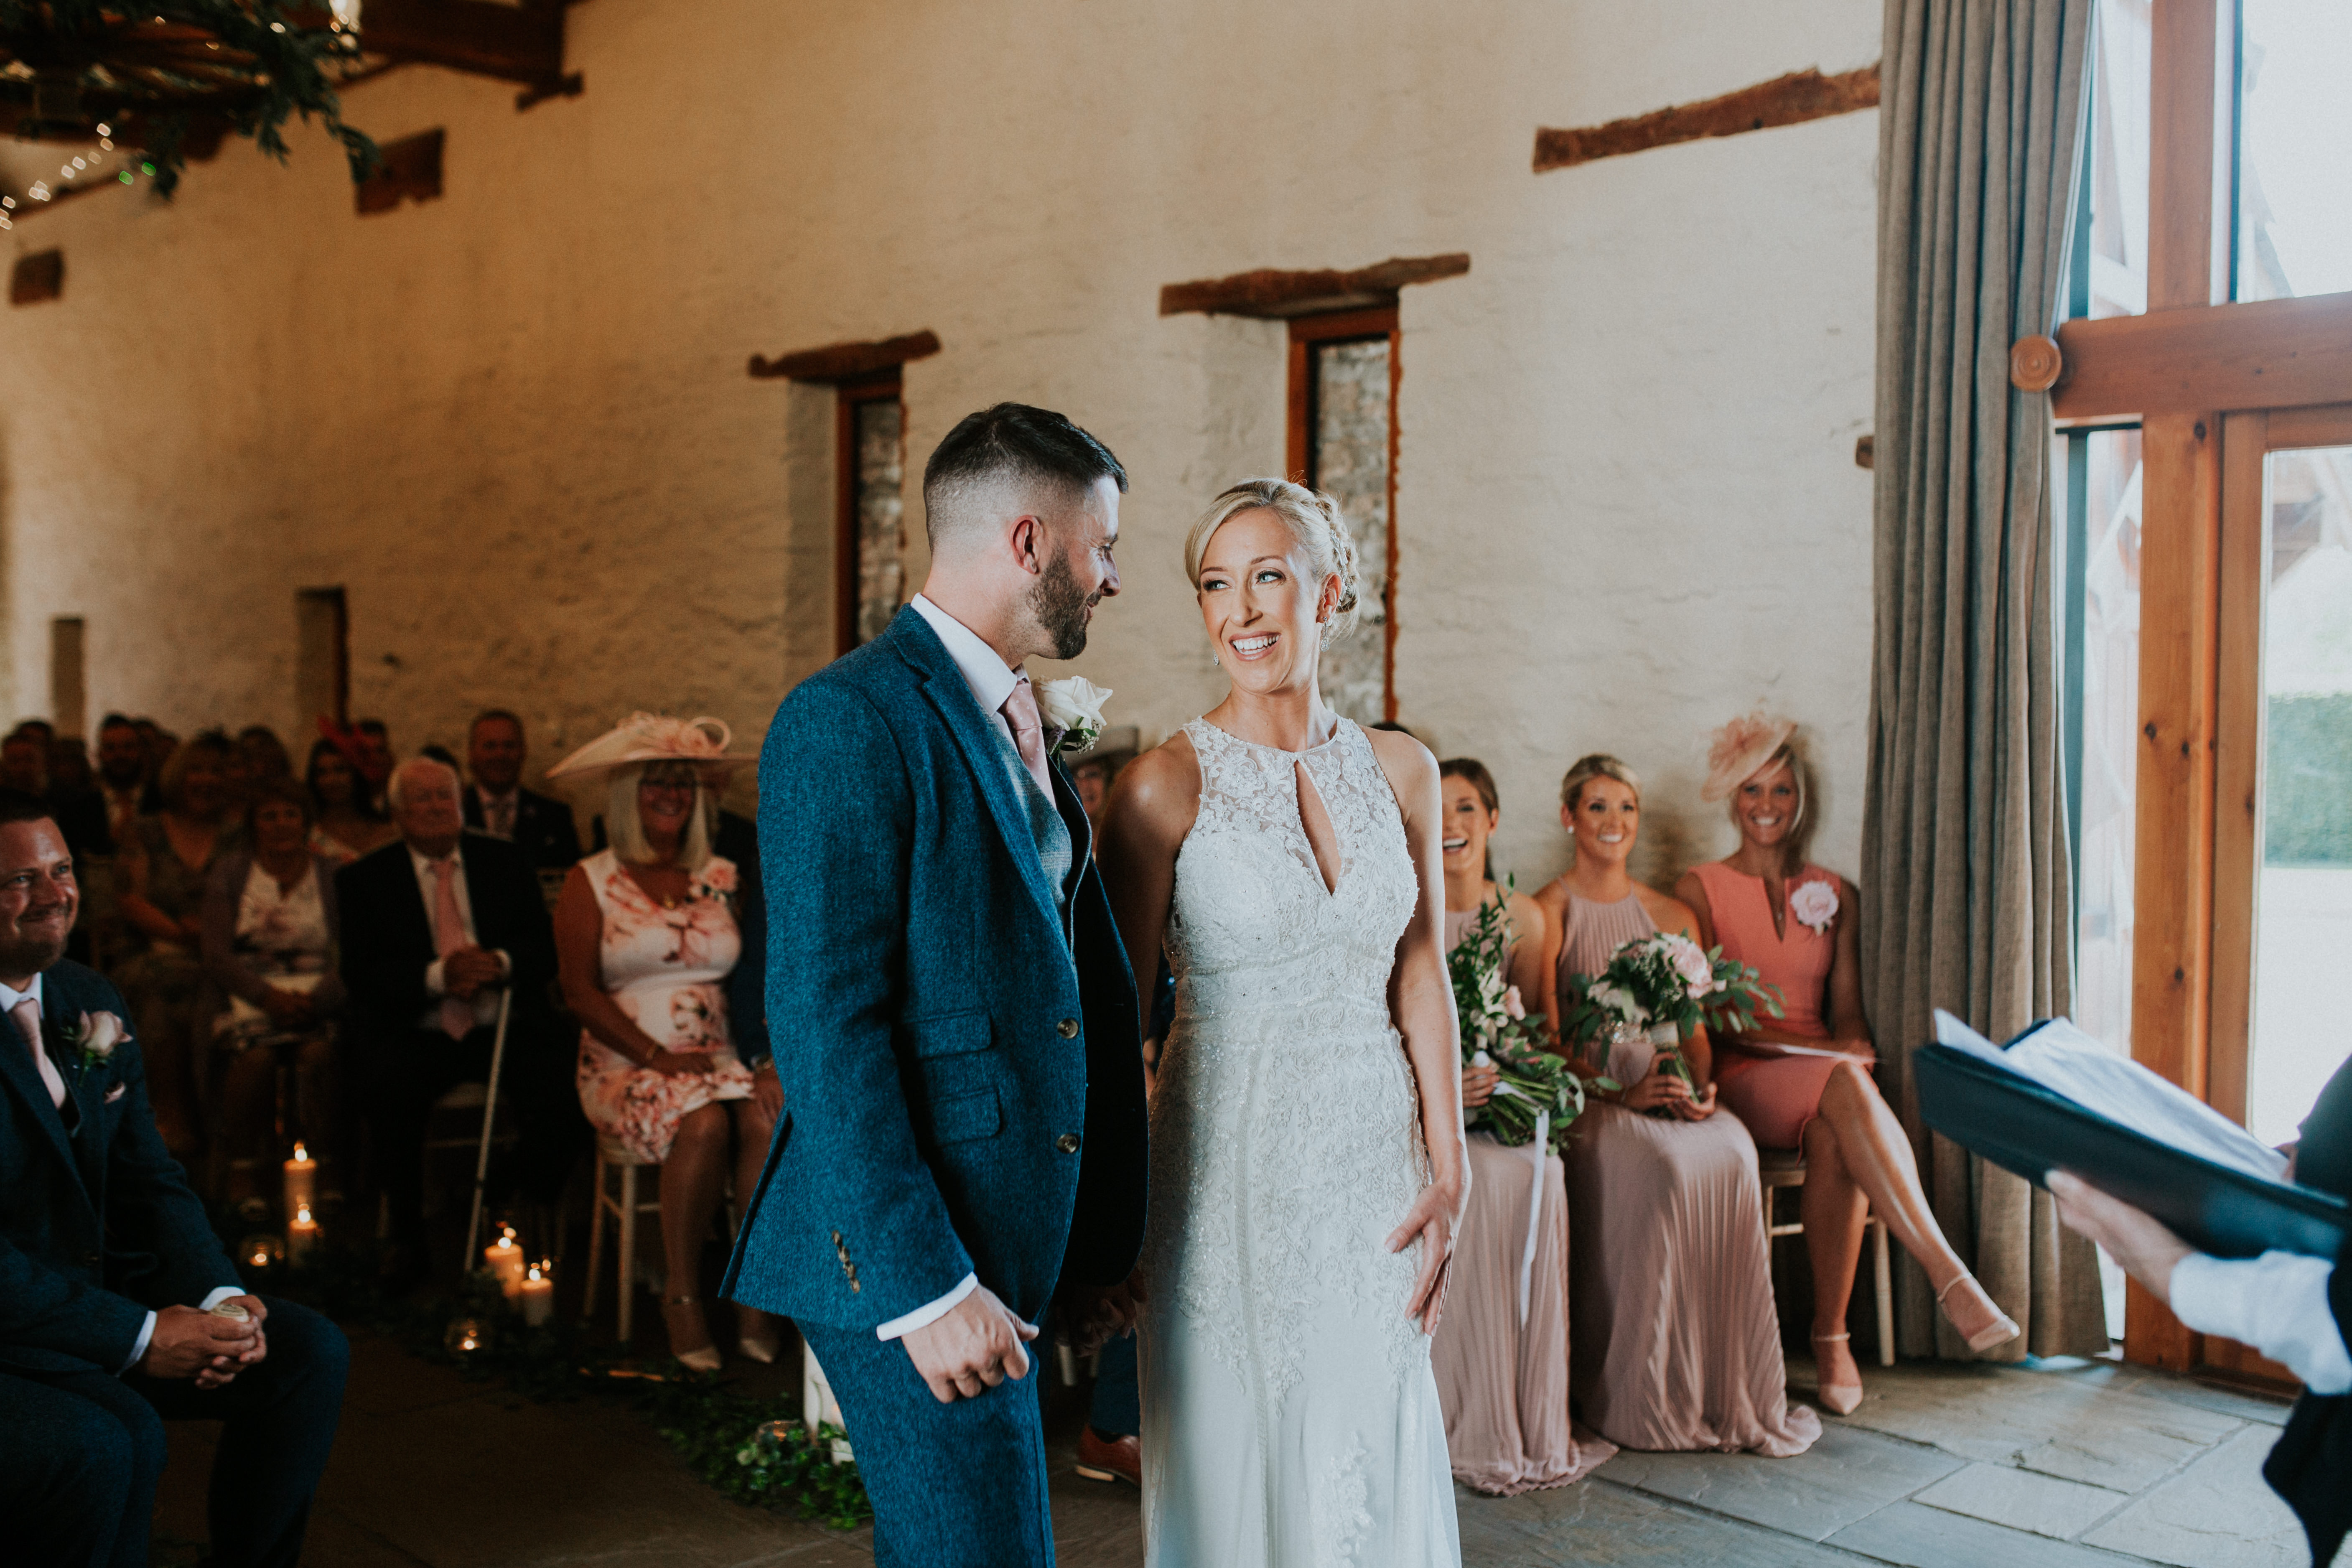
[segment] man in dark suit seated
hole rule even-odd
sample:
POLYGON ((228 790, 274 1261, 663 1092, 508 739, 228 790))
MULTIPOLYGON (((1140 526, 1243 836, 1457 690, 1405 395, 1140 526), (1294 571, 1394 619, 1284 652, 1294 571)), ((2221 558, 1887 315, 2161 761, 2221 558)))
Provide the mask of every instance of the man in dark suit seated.
POLYGON ((473 779, 463 796, 465 826, 516 844, 534 872, 566 869, 582 858, 581 845, 570 805, 522 787, 520 782, 527 754, 523 722, 511 711, 493 708, 476 716, 469 730, 467 765, 473 779))
POLYGON ((349 1355, 345 1338, 330 1321, 296 1304, 248 1295, 152 1122, 139 1043, 127 1036, 127 1006, 105 978, 61 956, 80 904, 70 856, 45 803, 16 791, 0 792, 0 1561, 50 1566, 145 1563, 156 1488, 167 1457, 163 1419, 211 1419, 224 1423, 211 1491, 211 1561, 220 1568, 297 1563, 310 1503, 337 1427, 349 1355))
POLYGON ((364 1086, 376 1167, 390 1207, 394 1251, 388 1270, 396 1284, 411 1281, 423 1270, 422 1147, 434 1102, 459 1082, 487 1080, 500 993, 513 996, 500 1086, 518 1111, 521 1135, 513 1177, 527 1200, 553 1205, 588 1135, 573 1081, 573 1057, 554 1028, 548 992, 557 966, 550 918, 535 875, 515 845, 462 829, 457 775, 441 763, 420 758, 401 765, 391 777, 388 802, 402 837, 344 867, 336 879, 342 924, 342 966, 357 1075, 364 1086))

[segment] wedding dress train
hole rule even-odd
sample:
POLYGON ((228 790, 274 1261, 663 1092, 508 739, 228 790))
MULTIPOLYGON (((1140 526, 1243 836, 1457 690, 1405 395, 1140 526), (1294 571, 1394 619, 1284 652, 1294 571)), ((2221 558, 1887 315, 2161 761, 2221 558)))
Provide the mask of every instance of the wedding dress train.
POLYGON ((1198 816, 1179 854, 1167 941, 1179 1001, 1154 1093, 1141 1369, 1146 1560, 1157 1568, 1423 1568, 1460 1563, 1453 1486, 1428 1340, 1405 1312, 1421 1247, 1391 1254, 1384 1244, 1427 1181, 1415 1086, 1389 1009, 1388 981, 1418 893, 1397 802, 1362 730, 1344 719, 1325 744, 1297 754, 1254 745, 1199 720, 1186 726, 1203 779, 1198 816), (1341 867, 1328 890, 1300 819, 1303 773, 1332 824, 1341 867))

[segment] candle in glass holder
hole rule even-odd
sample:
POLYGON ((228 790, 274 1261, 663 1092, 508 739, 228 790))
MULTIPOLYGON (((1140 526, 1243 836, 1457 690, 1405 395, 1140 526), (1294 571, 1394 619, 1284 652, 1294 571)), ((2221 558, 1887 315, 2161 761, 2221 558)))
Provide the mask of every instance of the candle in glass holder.
POLYGON ((285 1246, 277 1237, 265 1233, 258 1233, 248 1237, 240 1244, 237 1256, 241 1266, 257 1271, 268 1271, 285 1260, 285 1246))
POLYGON ((517 1300, 522 1285, 527 1261, 511 1227, 505 1227, 499 1238, 484 1250, 485 1266, 498 1279, 503 1295, 510 1302, 517 1300))
POLYGON ((289 1223, 287 1237, 287 1253, 289 1263, 299 1264, 307 1260, 315 1250, 320 1236, 320 1229, 307 1204, 297 1207, 294 1218, 289 1223))
POLYGON ((294 1147, 293 1157, 283 1163, 284 1211, 290 1215, 316 1204, 316 1184, 318 1162, 308 1155, 304 1144, 298 1142, 294 1147))
POLYGON ((542 1326, 551 1320, 553 1308, 553 1289, 551 1259, 542 1259, 530 1266, 519 1285, 518 1299, 523 1320, 527 1326, 542 1326))

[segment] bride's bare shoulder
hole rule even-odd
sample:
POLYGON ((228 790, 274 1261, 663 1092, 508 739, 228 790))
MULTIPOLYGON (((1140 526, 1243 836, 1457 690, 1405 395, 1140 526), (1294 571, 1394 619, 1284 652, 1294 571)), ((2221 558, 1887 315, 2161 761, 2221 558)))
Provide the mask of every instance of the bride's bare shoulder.
POLYGON ((1202 784, 1199 758, 1189 737, 1181 730, 1159 746, 1140 755, 1118 772, 1108 806, 1111 833, 1170 846, 1181 842, 1197 816, 1202 784))

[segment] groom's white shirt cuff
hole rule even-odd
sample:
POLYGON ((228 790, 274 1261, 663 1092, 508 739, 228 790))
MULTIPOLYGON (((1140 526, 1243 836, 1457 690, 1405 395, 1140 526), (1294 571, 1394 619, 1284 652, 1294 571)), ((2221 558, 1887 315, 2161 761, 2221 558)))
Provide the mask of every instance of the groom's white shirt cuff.
MULTIPOLYGON (((157 1323, 157 1313, 151 1310, 147 1314, 130 1357, 118 1371, 118 1375, 125 1374, 135 1368, 146 1352, 157 1323)), ((208 1312, 222 1301, 244 1293, 242 1287, 218 1287, 208 1293, 199 1305, 201 1310, 208 1312)))
POLYGON ((982 710, 1010 742, 1015 739, 1000 710, 1017 686, 1027 678, 1024 672, 1008 667, 1002 657, 982 638, 919 593, 909 603, 939 637, 953 659, 982 710))
POLYGON ((884 1323, 877 1329, 877 1340, 887 1342, 928 1326, 946 1314, 975 1290, 978 1286, 976 1273, 968 1275, 948 1293, 921 1308, 884 1323))

